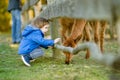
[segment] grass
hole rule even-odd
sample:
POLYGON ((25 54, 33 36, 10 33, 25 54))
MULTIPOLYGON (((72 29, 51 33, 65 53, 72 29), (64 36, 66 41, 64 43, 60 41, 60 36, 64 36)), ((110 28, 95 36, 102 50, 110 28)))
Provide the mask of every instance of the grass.
MULTIPOLYGON (((17 54, 17 50, 19 45, 13 46, 9 43, 11 43, 11 39, 9 34, 0 34, 0 80, 108 80, 109 73, 111 72, 109 67, 106 66, 101 64, 98 62, 92 59, 85 60, 84 57, 84 52, 79 53, 79 54, 74 56, 70 65, 65 65, 64 62, 64 56, 63 59, 53 59, 52 56, 52 52, 50 49, 46 50, 45 49, 45 54, 44 56, 39 58, 35 61, 30 64, 33 66, 29 67, 26 67, 21 60, 20 56, 17 54)), ((118 44, 114 41, 106 41, 105 46, 105 52, 112 52, 117 54, 118 52, 118 44)))

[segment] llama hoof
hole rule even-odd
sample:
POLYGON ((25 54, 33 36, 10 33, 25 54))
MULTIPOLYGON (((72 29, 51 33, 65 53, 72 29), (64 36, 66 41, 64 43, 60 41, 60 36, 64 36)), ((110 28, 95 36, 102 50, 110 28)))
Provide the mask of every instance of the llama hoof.
POLYGON ((65 62, 65 64, 69 65, 70 63, 69 62, 65 62))

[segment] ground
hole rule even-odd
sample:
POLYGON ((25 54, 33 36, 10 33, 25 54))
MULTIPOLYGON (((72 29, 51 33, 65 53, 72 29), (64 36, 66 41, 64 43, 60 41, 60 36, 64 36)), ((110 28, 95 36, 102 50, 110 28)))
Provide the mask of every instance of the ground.
MULTIPOLYGON (((111 72, 110 67, 103 65, 93 59, 87 59, 89 60, 84 59, 85 55, 84 56, 85 52, 83 51, 73 57, 71 64, 69 65, 64 64, 64 57, 61 59, 53 59, 52 57, 52 53, 51 49, 45 50, 45 54, 44 56, 39 58, 30 64, 33 66, 29 67, 26 67, 21 60, 20 56, 17 54, 18 46, 20 45, 11 45, 11 39, 10 34, 8 34, 4 33, 0 34, 0 80, 108 80, 111 72)), ((118 54, 118 49, 119 47, 116 40, 112 41, 108 40, 110 41, 105 41, 105 46, 104 44, 105 50, 106 54, 107 53, 109 52, 114 54, 118 54)))

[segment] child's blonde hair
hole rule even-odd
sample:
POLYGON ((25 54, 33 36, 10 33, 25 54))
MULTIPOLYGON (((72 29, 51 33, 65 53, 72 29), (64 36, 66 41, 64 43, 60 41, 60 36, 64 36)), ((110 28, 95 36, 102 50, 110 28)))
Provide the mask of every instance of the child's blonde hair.
POLYGON ((50 23, 49 22, 47 19, 39 17, 37 17, 30 23, 33 25, 39 28, 41 28, 50 23))

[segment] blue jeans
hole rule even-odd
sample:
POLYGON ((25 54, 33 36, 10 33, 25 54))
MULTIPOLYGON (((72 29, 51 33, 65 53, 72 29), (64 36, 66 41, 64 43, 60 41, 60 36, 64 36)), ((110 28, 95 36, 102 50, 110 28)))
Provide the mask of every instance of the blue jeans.
POLYGON ((30 53, 31 58, 34 59, 39 58, 37 57, 43 56, 44 52, 41 48, 36 48, 38 49, 35 49, 31 52, 30 53))
POLYGON ((15 42, 20 42, 21 40, 21 11, 17 9, 11 11, 12 15, 12 40, 13 44, 15 42))

